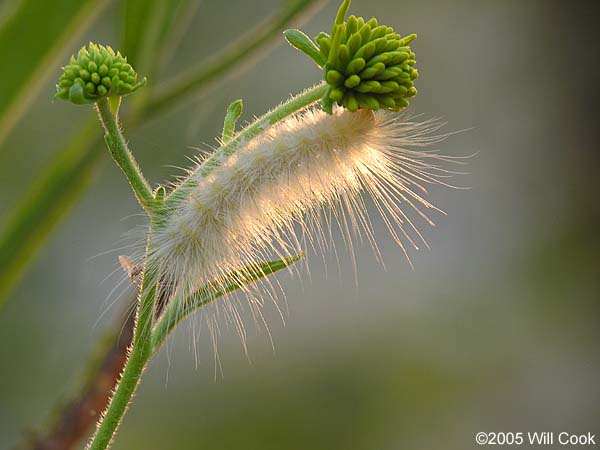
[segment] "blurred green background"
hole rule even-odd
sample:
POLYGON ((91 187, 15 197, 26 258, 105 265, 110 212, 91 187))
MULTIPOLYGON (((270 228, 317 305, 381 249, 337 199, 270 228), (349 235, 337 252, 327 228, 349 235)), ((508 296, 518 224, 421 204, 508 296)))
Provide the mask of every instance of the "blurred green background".
MULTIPOLYGON (((600 63, 597 56, 599 10, 594 2, 523 1, 353 0, 351 13, 377 17, 403 34, 417 32, 418 96, 411 104, 410 112, 445 119, 448 131, 470 129, 439 145, 447 155, 471 155, 466 174, 454 181, 470 190, 431 189, 431 199, 449 214, 435 218, 436 229, 422 227, 432 249, 412 254, 413 271, 378 220, 373 223, 388 270, 378 265, 368 244, 357 246, 358 284, 340 239, 340 271, 334 255, 309 255, 310 276, 277 275, 285 290, 283 325, 276 308, 267 303, 265 311, 275 351, 264 327, 257 327, 247 310, 248 356, 233 328, 222 322, 216 364, 210 334, 198 318, 183 325, 150 365, 113 449, 383 449, 472 448, 477 431, 562 431, 599 433, 600 401, 599 303, 600 297, 598 170, 600 159, 597 139, 600 63)), ((43 428, 54 408, 79 386, 96 340, 118 319, 127 297, 111 291, 121 275, 116 258, 125 233, 144 221, 122 175, 104 152, 93 172, 93 182, 55 232, 0 311, 0 449, 14 448, 28 431, 43 428)), ((153 183, 171 180, 196 152, 215 143, 227 103, 243 97, 246 121, 320 78, 317 68, 279 38, 274 46, 216 87, 126 133, 143 169, 153 183)), ((59 69, 68 55, 90 39, 119 47, 123 2, 108 2, 80 35, 49 59, 38 95, 0 146, 0 227, 70 135, 92 114, 91 108, 50 101, 59 69)), ((283 0, 236 1, 203 0, 189 10, 190 25, 171 60, 177 69, 195 65, 282 6, 283 0)), ((339 3, 332 0, 301 26, 311 36, 328 29, 339 3)), ((7 25, 26 1, 6 0, 0 6, 0 27, 7 25)), ((34 25, 17 34, 23 41, 43 40, 34 25)), ((13 48, 19 64, 18 41, 0 43, 0 48, 13 48)), ((9 60, 0 64, 0 80, 9 77, 9 60)), ((153 74, 149 84, 165 78, 164 67, 153 74)))

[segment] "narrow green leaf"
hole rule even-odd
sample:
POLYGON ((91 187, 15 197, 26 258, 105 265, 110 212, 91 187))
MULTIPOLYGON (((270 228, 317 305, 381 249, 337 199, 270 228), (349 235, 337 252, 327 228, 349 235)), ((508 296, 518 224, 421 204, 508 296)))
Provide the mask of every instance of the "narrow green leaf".
MULTIPOLYGON (((37 177, 40 181, 24 195, 0 236, 0 307, 45 242, 56 225, 76 203, 79 197, 88 186, 89 176, 103 150, 99 125, 92 120, 88 131, 75 132, 68 145, 57 153, 56 161, 37 177), (88 143, 91 135, 97 144, 88 143)), ((123 124, 130 134, 146 118, 181 103, 188 94, 196 93, 209 85, 215 76, 225 76, 240 67, 264 48, 280 31, 321 0, 294 0, 281 11, 219 53, 207 69, 199 67, 189 84, 173 86, 176 92, 169 89, 163 90, 150 102, 140 104, 141 109, 133 108, 128 115, 123 117, 123 124)), ((53 70, 57 70, 58 64, 51 64, 53 70)), ((27 2, 37 0, 21 0, 27 2)))
POLYGON ((169 65, 176 53, 176 51, 184 40, 191 26, 192 26, 198 10, 202 4, 202 0, 189 0, 180 2, 180 5, 175 12, 175 16, 171 21, 170 28, 166 30, 162 39, 159 51, 156 58, 156 64, 160 67, 165 67, 169 65))
POLYGON ((25 269, 44 243, 55 226, 69 210, 90 182, 93 168, 98 158, 102 154, 101 137, 96 118, 92 117, 68 143, 19 203, 0 235, 0 308, 6 299, 8 294, 24 274, 25 269))
POLYGON ((0 29, 0 58, 2 70, 0 94, 0 145, 31 104, 49 75, 57 73, 61 61, 60 57, 66 47, 78 39, 81 34, 95 18, 109 0, 55 0, 51 1, 29 0, 20 0, 0 29))
POLYGON ((243 103, 242 99, 238 99, 230 104, 227 109, 226 114, 224 120, 224 124, 221 138, 222 142, 226 142, 230 140, 233 136, 235 132, 235 128, 238 120, 242 113, 243 109, 243 103))
POLYGON ((152 351, 157 351, 177 324, 201 307, 225 295, 290 266, 302 259, 304 255, 300 254, 293 257, 250 265, 229 274, 225 281, 209 283, 195 294, 189 298, 184 299, 180 297, 174 298, 154 329, 152 337, 152 351))
POLYGON ((321 54, 319 49, 313 41, 304 33, 300 30, 296 29, 289 29, 284 31, 284 34, 288 42, 295 48, 309 56, 320 68, 324 66, 327 61, 321 54))
POLYGON ((222 80, 234 67, 238 67, 252 58, 256 59, 257 55, 273 40, 278 36, 281 31, 307 13, 311 8, 323 4, 322 0, 294 0, 285 2, 284 6, 269 18, 219 51, 206 61, 202 61, 196 66, 174 77, 157 88, 155 93, 151 95, 144 107, 144 115, 152 116, 187 99, 213 82, 222 80))
POLYGON ((134 65, 140 74, 151 77, 156 67, 157 53, 171 30, 180 10, 184 9, 189 0, 125 0, 123 4, 122 14, 123 20, 122 42, 121 49, 122 53, 128 56, 129 62, 134 65))

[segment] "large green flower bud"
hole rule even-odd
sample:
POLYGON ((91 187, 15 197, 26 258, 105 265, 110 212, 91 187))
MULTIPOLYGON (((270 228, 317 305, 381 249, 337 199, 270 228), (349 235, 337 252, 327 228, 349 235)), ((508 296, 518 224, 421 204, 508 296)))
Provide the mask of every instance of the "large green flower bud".
POLYGON ((119 52, 115 53, 111 47, 97 44, 90 42, 87 48, 83 46, 79 51, 76 58, 71 56, 69 64, 63 67, 63 74, 60 76, 55 97, 78 104, 84 104, 93 103, 104 97, 123 96, 133 92, 146 83, 145 77, 141 82, 137 81, 138 75, 124 57, 119 52))
POLYGON ((360 17, 350 16, 345 22, 344 20, 350 1, 346 0, 340 8, 331 35, 322 32, 316 38, 320 53, 326 61, 324 68, 326 82, 331 86, 323 103, 337 103, 355 112, 358 108, 399 110, 409 105, 408 99, 415 96, 417 92, 413 81, 419 75, 415 67, 415 55, 408 45, 417 35, 402 37, 394 32, 393 28, 378 24, 374 17, 367 21, 360 17))

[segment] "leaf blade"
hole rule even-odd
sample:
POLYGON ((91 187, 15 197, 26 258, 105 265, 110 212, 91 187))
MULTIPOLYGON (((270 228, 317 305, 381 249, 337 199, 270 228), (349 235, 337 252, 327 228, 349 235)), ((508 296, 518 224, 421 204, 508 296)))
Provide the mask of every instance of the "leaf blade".
POLYGON ((295 0, 282 7, 270 17, 226 46, 213 56, 167 81, 160 85, 144 105, 143 116, 152 117, 166 109, 184 101, 190 95, 195 95, 202 89, 219 79, 225 77, 237 67, 248 61, 251 57, 255 57, 277 37, 279 33, 307 13, 318 8, 323 4, 323 0, 295 0))
POLYGON ((289 267, 302 259, 304 255, 300 254, 287 258, 269 261, 247 266, 231 273, 222 281, 209 283, 187 299, 174 298, 156 326, 152 336, 152 352, 157 351, 177 324, 201 307, 225 295, 257 281, 281 270, 289 267))
POLYGON ((69 43, 74 42, 104 8, 108 4, 108 0, 55 0, 50 2, 35 0, 22 0, 0 28, 0 60, 3 66, 2 77, 2 89, 0 89, 0 145, 27 110, 38 94, 48 76, 56 72, 60 57, 69 43), (28 32, 23 32, 33 30, 36 39, 28 32), (72 12, 65 15, 65 11, 72 12))
MULTIPOLYGON (((52 189, 54 183, 59 183, 59 179, 74 190, 73 196, 64 195, 56 197, 46 196, 47 204, 42 206, 46 213, 39 216, 39 233, 29 227, 29 233, 16 234, 10 225, 0 232, 0 255, 2 251, 2 244, 18 235, 25 241, 34 239, 35 245, 28 245, 22 242, 0 261, 0 270, 11 267, 4 275, 0 271, 0 309, 6 300, 7 296, 21 279, 37 252, 48 238, 53 229, 74 205, 89 183, 89 176, 78 172, 91 173, 101 152, 102 147, 98 144, 94 147, 83 145, 76 151, 71 148, 79 133, 75 133, 71 141, 56 154, 56 160, 64 160, 72 152, 88 162, 81 167, 73 164, 62 167, 53 163, 38 177, 40 181, 23 196, 18 206, 11 214, 10 224, 18 223, 17 219, 25 217, 31 205, 26 204, 37 197, 40 192, 47 188, 52 189)), ((217 72, 211 71, 203 79, 196 79, 193 86, 189 86, 189 91, 196 93, 207 87, 216 73, 225 76, 239 68, 269 43, 270 39, 264 39, 264 30, 254 29, 255 35, 250 34, 243 38, 251 41, 253 51, 237 53, 234 59, 230 60, 232 54, 226 53, 215 61, 217 72)), ((158 108, 150 102, 139 102, 136 108, 131 108, 130 113, 123 117, 124 127, 131 133, 145 119, 158 114, 164 109, 182 103, 183 97, 170 99, 158 108)), ((322 0, 295 0, 286 9, 286 14, 276 13, 267 22, 278 26, 270 28, 271 34, 288 26, 291 21, 297 20, 299 15, 306 12, 311 6, 322 3, 322 0)), ((243 43, 236 41, 235 47, 243 43)), ((98 140, 101 133, 97 133, 98 140)))
POLYGON ((172 25, 177 17, 177 12, 187 4, 190 0, 128 0, 123 3, 122 15, 123 19, 121 45, 122 53, 127 56, 130 63, 141 73, 147 76, 152 76, 156 67, 156 56, 169 32, 172 25))
POLYGON ((97 160, 102 153, 100 149, 100 134, 97 130, 96 120, 92 116, 71 139, 59 153, 57 158, 53 161, 36 182, 25 194, 25 198, 11 214, 0 236, 0 309, 6 300, 8 295, 24 274, 26 268, 54 228, 68 211, 88 185, 92 177, 92 172, 97 160))
POLYGON ((323 67, 327 61, 321 54, 319 49, 313 41, 304 33, 300 30, 296 29, 289 29, 284 31, 284 35, 289 44, 298 50, 304 53, 312 59, 316 63, 319 68, 323 67))

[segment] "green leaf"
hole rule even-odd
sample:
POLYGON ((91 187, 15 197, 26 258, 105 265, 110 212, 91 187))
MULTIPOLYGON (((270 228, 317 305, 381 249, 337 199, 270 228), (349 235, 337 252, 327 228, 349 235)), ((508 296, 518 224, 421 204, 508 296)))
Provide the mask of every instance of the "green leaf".
POLYGON ((243 103, 242 99, 238 99, 230 104, 227 109, 224 121, 224 124, 221 138, 222 142, 227 142, 232 138, 235 133, 235 128, 238 120, 242 113, 243 109, 243 103))
POLYGON ((284 31, 284 34, 288 42, 295 48, 301 51, 311 58, 320 68, 324 66, 327 61, 321 54, 319 49, 313 41, 303 32, 297 29, 289 29, 284 31))
POLYGON ((29 0, 20 0, 15 8, 0 29, 0 53, 2 86, 0 90, 0 145, 23 115, 44 85, 44 80, 51 74, 57 73, 65 48, 76 40, 109 1, 107 0, 55 0, 51 1, 29 0))
POLYGON ((71 139, 19 203, 0 235, 0 308, 6 299, 8 294, 24 274, 26 268, 55 226, 69 210, 90 182, 93 168, 99 156, 103 154, 101 150, 101 134, 98 129, 97 120, 92 116, 71 139))
POLYGON ((292 265, 305 256, 301 254, 288 258, 270 261, 247 266, 229 274, 224 281, 209 283, 190 297, 185 299, 178 297, 174 298, 154 329, 152 337, 152 352, 157 351, 177 324, 201 307, 225 295, 241 288, 269 275, 292 265))
POLYGON ((126 0, 123 4, 122 14, 123 18, 123 26, 121 52, 128 57, 129 62, 137 69, 140 74, 152 77, 158 58, 156 56, 169 33, 173 24, 178 16, 178 12, 185 8, 189 0, 126 0))
POLYGON ((270 17, 223 48, 218 50, 213 56, 182 73, 174 76, 157 88, 155 93, 152 93, 144 107, 143 116, 148 117, 153 116, 167 108, 184 101, 212 83, 221 81, 237 67, 258 55, 284 29, 308 14, 311 9, 315 10, 323 4, 322 0, 287 0, 283 6, 270 17))
MULTIPOLYGON (((39 181, 18 201, 19 205, 8 220, 0 235, 0 308, 13 288, 22 277, 27 268, 54 228, 76 203, 89 184, 90 176, 102 152, 100 126, 92 121, 86 125, 86 129, 75 132, 68 144, 57 152, 55 162, 50 164, 38 177, 39 181)), ((148 103, 141 103, 139 109, 131 108, 130 113, 122 118, 123 125, 130 134, 146 118, 184 101, 187 95, 206 89, 215 76, 224 77, 241 66, 263 49, 279 32, 320 0, 293 0, 263 24, 238 40, 217 55, 207 67, 199 67, 183 85, 170 86, 175 90, 165 89, 148 103)), ((24 3, 36 3, 36 0, 20 0, 24 3)), ((51 68, 58 71, 59 62, 51 68)), ((37 0, 41 4, 47 3, 37 0)), ((96 3, 105 3, 100 0, 96 3)))

